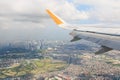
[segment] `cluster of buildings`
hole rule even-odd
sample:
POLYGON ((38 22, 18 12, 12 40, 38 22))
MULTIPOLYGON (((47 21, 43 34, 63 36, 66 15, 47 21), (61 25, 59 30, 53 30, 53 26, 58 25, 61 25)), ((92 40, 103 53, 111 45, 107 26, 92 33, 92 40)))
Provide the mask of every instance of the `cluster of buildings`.
MULTIPOLYGON (((46 54, 43 56, 48 56, 52 58, 53 59, 58 60, 62 60, 67 62, 68 66, 63 70, 58 72, 54 72, 54 74, 50 73, 48 76, 46 72, 46 77, 40 76, 40 78, 38 79, 34 78, 34 76, 32 75, 25 76, 24 79, 25 80, 120 80, 120 67, 118 66, 114 66, 110 64, 107 64, 105 60, 104 60, 106 56, 112 56, 114 60, 115 59, 118 59, 120 62, 119 57, 118 55, 117 57, 114 55, 94 55, 94 50, 98 50, 96 49, 100 48, 95 46, 97 45, 89 46, 87 44, 91 45, 91 43, 81 44, 83 43, 78 44, 74 43, 67 43, 63 41, 48 41, 46 42, 42 41, 38 41, 32 40, 34 41, 17 42, 11 43, 8 44, 9 47, 18 47, 18 46, 26 49, 30 51, 39 50, 44 49, 44 50, 46 54)), ((6 67, 11 65, 15 63, 20 63, 21 59, 12 59, 8 60, 9 59, 2 61, 1 59, 0 64, 0 68, 6 67)), ((23 77, 17 77, 16 80, 20 80, 23 79, 23 77)), ((12 78, 13 79, 8 79, 10 80, 14 79, 12 78)), ((118 51, 115 52, 118 53, 118 51)))
POLYGON ((22 51, 20 52, 25 52, 37 50, 42 49, 43 45, 43 41, 39 40, 40 41, 31 40, 33 41, 16 41, 8 43, 0 44, 0 54, 7 53, 16 52, 14 51, 19 52, 22 51))
POLYGON ((1 60, 0 58, 0 69, 7 68, 8 68, 13 65, 16 64, 18 64, 24 60, 20 59, 3 59, 1 60))

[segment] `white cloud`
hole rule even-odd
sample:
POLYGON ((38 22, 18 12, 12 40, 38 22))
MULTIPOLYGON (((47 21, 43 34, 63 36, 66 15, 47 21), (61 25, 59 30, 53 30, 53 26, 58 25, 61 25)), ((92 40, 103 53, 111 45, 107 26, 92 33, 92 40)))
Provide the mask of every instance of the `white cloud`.
MULTIPOLYGON (((110 23, 120 23, 120 14, 119 16, 120 10, 120 0, 87 0, 73 0, 73 3, 66 2, 68 1, 66 0, 59 0, 61 1, 55 0, 50 0, 52 1, 46 0, 0 0, 0 18, 1 24, 6 24, 6 21, 8 25, 4 25, 2 26, 5 27, 7 26, 9 29, 9 23, 11 26, 11 22, 13 26, 15 21, 15 20, 20 22, 23 23, 28 22, 36 24, 40 24, 44 25, 48 23, 47 22, 51 21, 50 20, 48 16, 45 11, 46 8, 48 8, 64 19, 69 21, 70 20, 79 20, 90 19, 94 19, 102 22, 105 23, 105 22, 110 23), (89 10, 91 11, 78 10, 74 7, 81 5, 81 4, 85 4, 93 6, 93 9, 89 10)), ((44 26, 40 26, 38 27, 42 27, 44 26)))
MULTIPOLYGON (((22 23, 29 22, 31 22, 30 27, 32 23, 40 24, 44 25, 48 23, 50 19, 47 18, 49 18, 45 11, 46 8, 48 8, 63 18, 63 19, 67 20, 76 19, 86 19, 88 18, 88 14, 82 11, 77 10, 73 4, 68 2, 64 0, 59 0, 61 1, 55 0, 50 0, 52 1, 46 0, 3 0, 5 1, 0 0, 0 22, 1 20, 2 24, 6 24, 7 21, 7 24, 10 24, 8 25, 3 25, 1 26, 5 27, 7 26, 9 29, 9 26, 10 25, 14 25, 15 22, 18 21, 22 23)), ((43 27, 42 25, 41 27, 43 27)), ((24 27, 24 24, 23 25, 24 27)))
POLYGON ((92 18, 90 19, 95 18, 97 20, 98 20, 104 23, 112 23, 117 24, 115 23, 120 23, 120 14, 119 16, 120 10, 120 0, 73 0, 73 2, 75 5, 79 5, 84 4, 89 5, 93 7, 93 8, 94 9, 89 11, 90 16, 88 16, 92 18))
MULTIPOLYGON (((21 33, 22 30, 28 34, 32 32, 32 35, 36 36, 36 28, 38 31, 42 31, 45 27, 47 27, 51 25, 55 26, 53 23, 53 22, 49 17, 45 10, 47 8, 51 10, 59 16, 69 22, 69 21, 74 20, 91 20, 89 19, 97 20, 103 23, 120 23, 120 14, 119 16, 120 10, 120 0, 73 0, 73 2, 69 2, 69 0, 0 0, 0 34, 5 34, 8 32, 5 33, 4 30, 11 31, 11 32, 16 34, 16 35, 21 33), (93 8, 92 9, 87 11, 81 10, 76 9, 76 5, 77 6, 79 7, 81 4, 85 4, 93 6, 93 8)), ((28 36, 26 35, 21 35, 24 36, 28 36)), ((4 35, 0 35, 0 37, 2 36, 4 35)), ((13 34, 12 36, 14 36, 13 34)), ((9 34, 8 35, 9 37, 9 34)))

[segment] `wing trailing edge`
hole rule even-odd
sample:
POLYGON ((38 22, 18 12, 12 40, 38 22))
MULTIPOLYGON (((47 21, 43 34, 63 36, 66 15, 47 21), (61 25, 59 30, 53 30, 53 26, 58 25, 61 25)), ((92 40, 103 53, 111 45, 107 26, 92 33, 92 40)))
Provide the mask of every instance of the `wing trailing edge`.
POLYGON ((73 38, 71 41, 72 42, 80 40, 82 38, 80 38, 76 36, 74 37, 73 38))
POLYGON ((98 54, 100 54, 113 50, 113 49, 105 46, 101 46, 101 49, 99 51, 95 52, 96 56, 98 54))

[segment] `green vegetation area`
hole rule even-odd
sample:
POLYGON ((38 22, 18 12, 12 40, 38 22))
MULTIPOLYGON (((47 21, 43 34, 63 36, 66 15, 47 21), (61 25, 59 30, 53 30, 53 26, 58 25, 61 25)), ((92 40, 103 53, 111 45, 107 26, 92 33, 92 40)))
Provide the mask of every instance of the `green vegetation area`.
POLYGON ((120 68, 120 64, 113 64, 113 66, 119 66, 120 68))
POLYGON ((102 55, 98 58, 95 59, 102 61, 101 60, 107 63, 108 64, 112 65, 113 66, 120 67, 120 60, 118 59, 116 59, 107 55, 102 55))
POLYGON ((110 64, 114 66, 119 66, 120 68, 120 61, 119 60, 111 59, 113 58, 109 58, 104 61, 108 64, 110 64))
POLYGON ((55 61, 54 62, 50 59, 40 59, 42 60, 38 59, 34 59, 32 60, 26 60, 23 62, 19 64, 16 64, 10 67, 11 68, 4 69, 0 69, 0 78, 14 77, 27 75, 28 74, 34 74, 32 75, 39 74, 43 74, 47 72, 51 72, 64 69, 66 67, 66 63, 65 62, 55 61))
POLYGON ((111 64, 111 65, 120 67, 120 64, 114 64, 114 62, 110 61, 106 61, 106 63, 111 64))

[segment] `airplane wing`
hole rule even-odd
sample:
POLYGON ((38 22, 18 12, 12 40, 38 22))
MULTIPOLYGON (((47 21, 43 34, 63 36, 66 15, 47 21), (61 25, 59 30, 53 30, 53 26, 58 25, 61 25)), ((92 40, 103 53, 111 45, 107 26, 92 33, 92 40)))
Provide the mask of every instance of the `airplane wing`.
POLYGON ((48 9, 46 10, 47 12, 57 25, 62 28, 71 30, 73 31, 69 34, 74 37, 73 38, 71 41, 71 42, 76 41, 82 39, 84 39, 98 44, 101 45, 101 49, 94 54, 99 54, 104 53, 110 51, 114 49, 116 50, 120 50, 120 27, 104 27, 106 28, 102 27, 96 27, 92 26, 94 27, 86 26, 84 27, 82 26, 76 29, 75 27, 70 25, 71 24, 68 24, 63 20, 59 17, 57 16, 49 10, 48 9))

